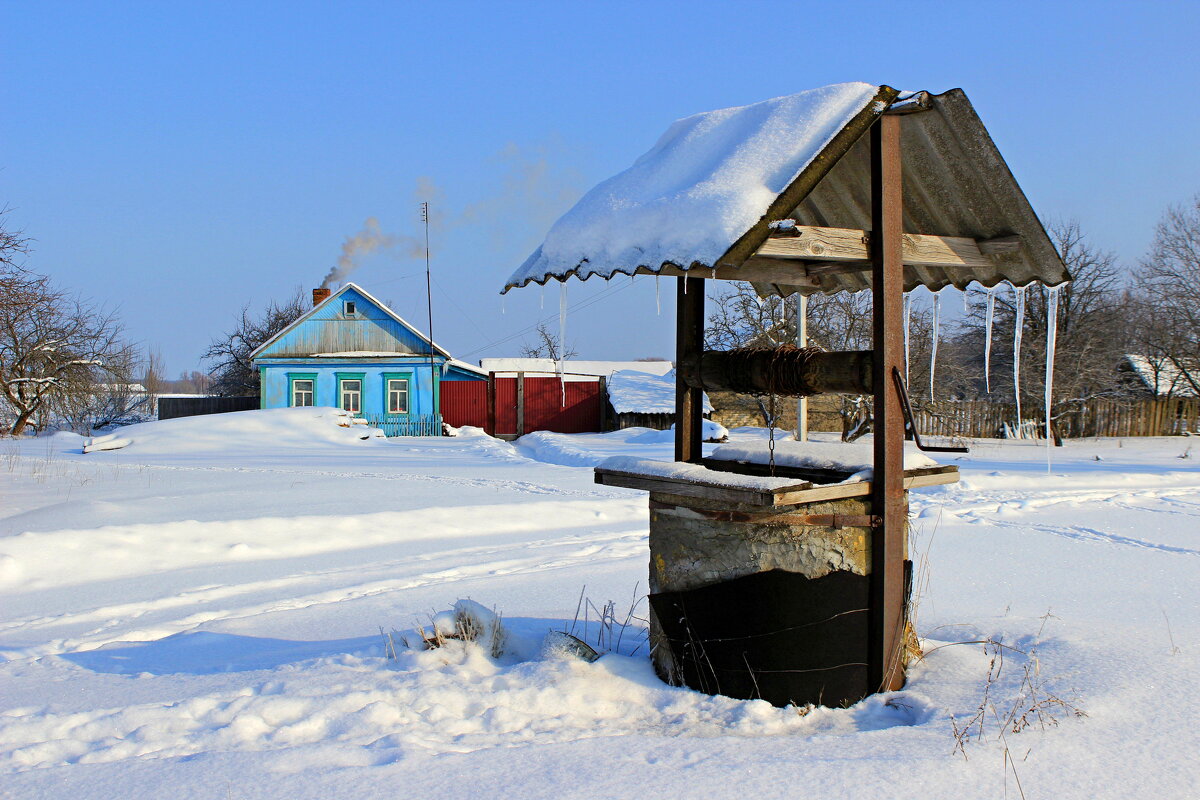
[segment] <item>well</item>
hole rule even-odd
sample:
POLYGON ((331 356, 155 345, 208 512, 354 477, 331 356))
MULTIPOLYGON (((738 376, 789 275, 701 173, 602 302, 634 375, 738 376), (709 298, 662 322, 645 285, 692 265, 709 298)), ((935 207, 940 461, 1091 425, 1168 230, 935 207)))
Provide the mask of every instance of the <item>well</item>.
POLYGON ((904 93, 884 85, 840 84, 680 120, 631 168, 597 186, 553 226, 543 243, 510 278, 505 289, 577 278, 648 275, 677 278, 675 451, 673 463, 611 458, 596 469, 596 482, 649 491, 653 660, 662 678, 704 691, 788 703, 842 704, 905 685, 910 574, 907 539, 908 489, 958 480, 955 468, 907 469, 905 439, 928 451, 920 440, 907 398, 904 293, 922 287, 1060 284, 1071 279, 1044 229, 962 90, 904 93), (701 450, 703 392, 727 391, 784 397, 842 394, 871 399, 873 436, 866 480, 776 464, 774 449, 767 461, 715 461, 701 450), (705 283, 748 280, 760 297, 871 291, 871 349, 828 352, 748 338, 732 351, 705 348, 705 283))
MULTIPOLYGON (((869 672, 871 636, 870 599, 873 548, 879 519, 873 512, 870 482, 847 481, 848 475, 830 472, 821 477, 838 482, 823 484, 786 477, 736 475, 723 471, 735 465, 712 462, 683 471, 658 469, 652 462, 630 462, 621 469, 597 468, 597 483, 650 490, 650 643, 655 670, 666 682, 743 699, 764 699, 776 705, 848 705, 875 691, 869 672)), ((957 481, 957 467, 906 470, 907 488, 957 481)), ((907 489, 899 534, 904 564, 904 608, 911 585, 911 564, 907 555, 907 489)))

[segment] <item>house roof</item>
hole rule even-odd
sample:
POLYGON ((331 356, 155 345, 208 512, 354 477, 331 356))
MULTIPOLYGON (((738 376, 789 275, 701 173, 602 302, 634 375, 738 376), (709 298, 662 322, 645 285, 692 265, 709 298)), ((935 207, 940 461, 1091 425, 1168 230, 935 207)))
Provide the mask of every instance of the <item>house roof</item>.
MULTIPOLYGON (((450 354, 431 340, 417 328, 406 321, 361 287, 352 282, 348 282, 258 347, 250 355, 251 360, 255 358, 300 325, 331 304, 348 291, 353 290, 399 324, 410 331, 419 339, 430 346, 438 354, 450 359, 450 354)), ((350 358, 383 357, 394 356, 395 353, 379 351, 346 351, 342 352, 322 352, 309 354, 309 357, 337 357, 350 358)))
MULTIPOLYGON (((1016 243, 966 265, 906 268, 906 290, 921 284, 935 290, 951 284, 963 288, 973 281, 989 287, 1007 281, 1019 287, 1037 281, 1053 286, 1071 279, 1044 229, 964 93, 959 88, 937 95, 899 92, 887 86, 851 83, 828 86, 747 106, 703 113, 677 121, 627 170, 597 185, 553 225, 541 246, 511 275, 504 289, 571 277, 608 279, 617 274, 679 274, 680 270, 738 269, 766 243, 779 223, 863 231, 871 226, 869 137, 863 136, 885 111, 911 111, 900 120, 905 233, 986 241, 1012 237, 1016 243)), ((761 294, 864 289, 870 285, 870 271, 808 272, 802 257, 794 261, 798 283, 754 284, 761 294)))
MULTIPOLYGON (((626 370, 659 375, 663 375, 674 369, 670 361, 592 361, 569 359, 563 362, 562 372, 579 375, 607 376, 619 371, 626 370)), ((515 358, 485 358, 480 360, 481 369, 485 372, 534 372, 557 373, 559 362, 554 359, 544 358, 515 358)))
POLYGON ((1165 358, 1153 358, 1140 354, 1127 354, 1125 357, 1132 370, 1147 388, 1156 396, 1195 397, 1200 396, 1196 391, 1193 384, 1200 384, 1200 363, 1185 361, 1182 367, 1174 362, 1165 358))
MULTIPOLYGON (((673 369, 661 375, 631 370, 623 370, 613 373, 609 378, 606 385, 609 400, 616 413, 674 414, 676 409, 676 383, 673 369)), ((703 413, 713 412, 713 407, 706 393, 701 392, 703 413)))

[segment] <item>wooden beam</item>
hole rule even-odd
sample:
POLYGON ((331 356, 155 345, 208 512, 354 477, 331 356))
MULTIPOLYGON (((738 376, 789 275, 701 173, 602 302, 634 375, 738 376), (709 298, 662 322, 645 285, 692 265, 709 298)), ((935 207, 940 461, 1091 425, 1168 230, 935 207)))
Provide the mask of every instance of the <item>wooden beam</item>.
POLYGON ((991 255, 1015 252, 1020 251, 1022 240, 1020 235, 1014 234, 983 240, 979 240, 978 245, 981 252, 986 255, 991 255))
POLYGON ((703 390, 685 385, 679 366, 699 358, 703 351, 705 282, 694 277, 682 277, 678 279, 677 294, 676 365, 675 461, 698 463, 702 456, 703 400, 703 390))
MULTIPOLYGON (((769 238, 754 255, 762 257, 801 259, 811 261, 837 261, 870 263, 870 233, 864 230, 808 226, 796 226, 800 236, 769 238)), ((902 263, 907 266, 940 266, 994 268, 996 263, 981 251, 979 243, 971 238, 904 233, 903 238, 902 263)))
POLYGON ((874 463, 871 513, 881 519, 881 524, 873 531, 870 580, 868 672, 869 685, 879 691, 896 691, 904 685, 903 649, 906 618, 905 599, 905 527, 907 523, 903 465, 904 425, 899 395, 890 377, 894 367, 903 368, 902 306, 904 233, 900 138, 901 116, 883 116, 871 131, 872 230, 878 233, 871 240, 874 359, 874 403, 873 407, 874 463))
POLYGON ((687 270, 671 266, 664 266, 656 273, 648 269, 639 269, 637 274, 657 274, 663 277, 681 277, 689 276, 696 280, 736 280, 818 287, 820 282, 813 278, 806 277, 805 270, 806 264, 802 261, 779 259, 768 259, 755 256, 746 261, 741 268, 719 267, 715 270, 699 267, 687 270))

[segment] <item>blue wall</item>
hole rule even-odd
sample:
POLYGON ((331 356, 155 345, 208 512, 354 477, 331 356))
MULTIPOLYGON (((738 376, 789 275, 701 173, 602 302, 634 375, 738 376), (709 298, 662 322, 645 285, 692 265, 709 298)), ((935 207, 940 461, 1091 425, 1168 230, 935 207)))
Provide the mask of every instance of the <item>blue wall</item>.
MULTIPOLYGON (((383 415, 387 412, 385 374, 395 377, 409 377, 409 415, 432 414, 438 411, 431 385, 431 372, 428 358, 401 358, 368 362, 325 358, 319 359, 289 359, 285 362, 277 362, 267 359, 258 361, 261 374, 261 403, 263 408, 280 408, 291 406, 290 378, 298 376, 315 376, 314 406, 341 407, 338 392, 339 372, 344 377, 363 377, 362 412, 364 416, 383 415)), ((439 384, 442 358, 435 357, 439 384)))

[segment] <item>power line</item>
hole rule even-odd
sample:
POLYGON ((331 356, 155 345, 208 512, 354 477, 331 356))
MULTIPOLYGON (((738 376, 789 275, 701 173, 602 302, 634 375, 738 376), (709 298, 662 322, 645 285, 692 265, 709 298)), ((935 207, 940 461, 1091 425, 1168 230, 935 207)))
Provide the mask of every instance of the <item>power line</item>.
MULTIPOLYGON (((504 344, 535 330, 539 325, 554 319, 558 315, 552 314, 538 319, 535 323, 519 330, 514 333, 461 354, 465 357, 497 345, 504 344)), ((595 303, 608 298, 617 293, 627 289, 634 284, 632 280, 628 283, 624 283, 615 286, 611 286, 600 293, 568 307, 568 311, 574 311, 581 310, 595 303)))

